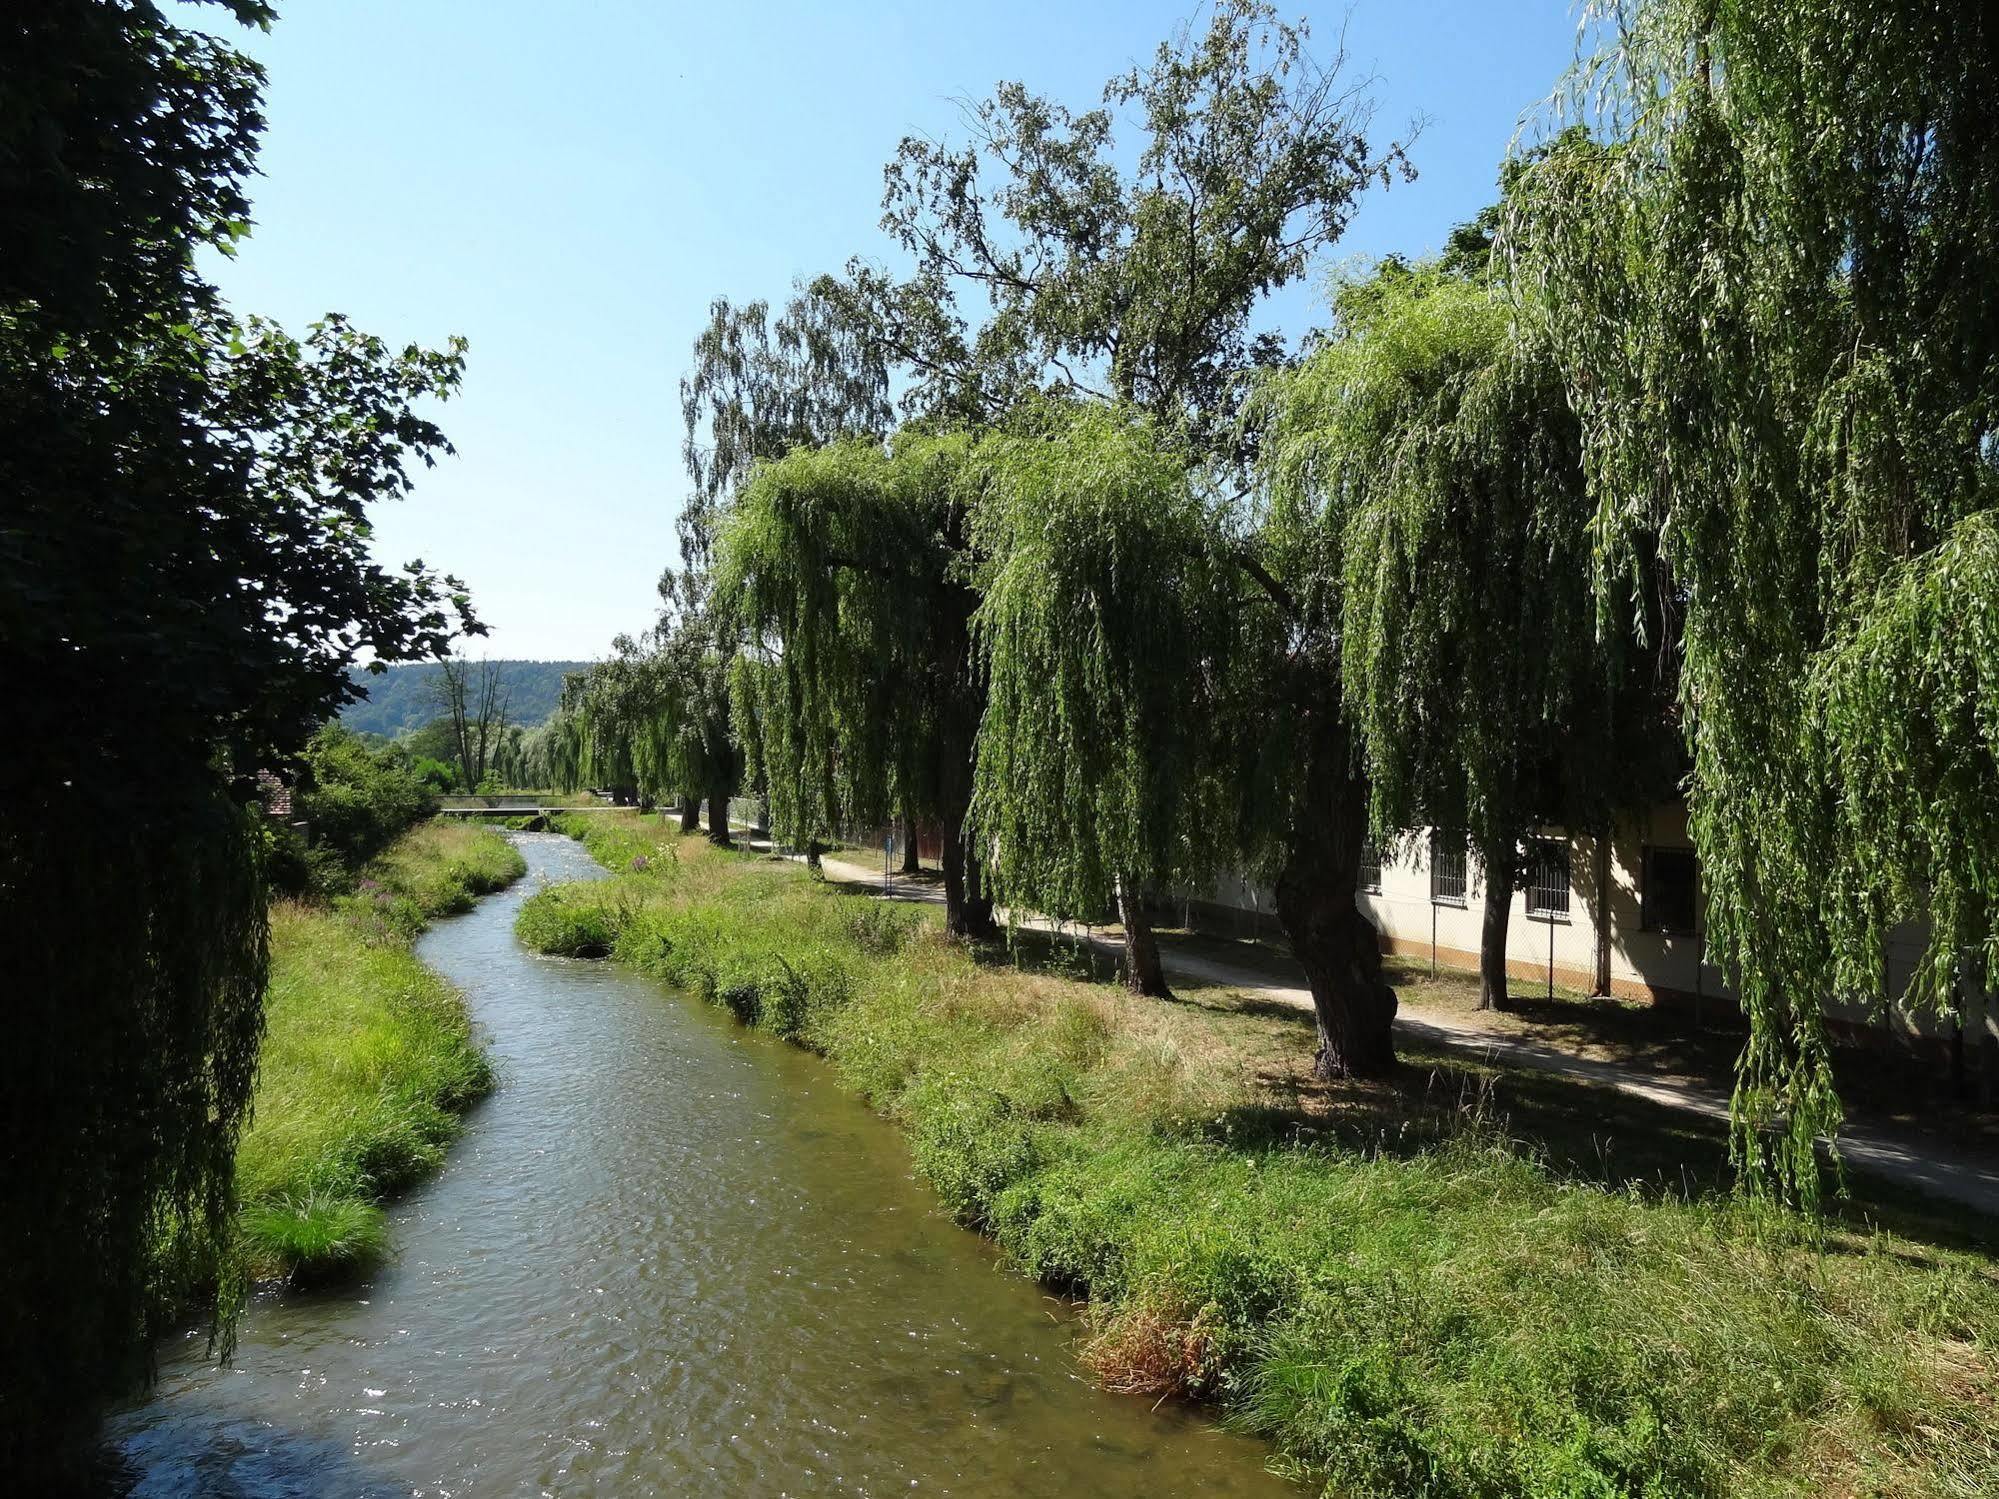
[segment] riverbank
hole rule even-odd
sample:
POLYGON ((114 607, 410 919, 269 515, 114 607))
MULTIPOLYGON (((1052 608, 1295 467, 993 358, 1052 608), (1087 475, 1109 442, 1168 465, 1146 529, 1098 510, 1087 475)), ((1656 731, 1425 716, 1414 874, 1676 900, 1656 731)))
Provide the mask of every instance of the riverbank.
POLYGON ((1204 1398, 1273 1442, 1295 1470, 1341 1492, 1400 1494, 1979 1494, 1999 1467, 1999 1273, 1980 1251, 1844 1223, 1816 1226, 1703 1189, 1704 1160, 1683 1175, 1664 1171, 1673 1122, 1605 1118, 1596 1168, 1550 1122, 1545 1079, 1516 1095, 1471 1062, 1417 1053, 1398 1084, 1324 1089, 1310 1083, 1300 1019, 1230 991, 1187 990, 1179 1003, 1131 1002, 1075 949, 1047 942, 980 956, 944 940, 932 913, 818 885, 794 865, 722 853, 652 822, 602 817, 571 823, 615 878, 537 895, 522 909, 521 934, 544 951, 604 951, 830 1058, 847 1084, 907 1128, 919 1166, 962 1220, 994 1236, 1023 1270, 1092 1301, 1083 1362, 1113 1389, 1204 1398))
POLYGON ((351 1272, 379 1258, 388 1249, 381 1198, 435 1170, 458 1129, 458 1114, 491 1087, 491 1071, 472 1038, 464 1003, 455 989, 416 959, 410 945, 432 918, 469 909, 478 895, 502 888, 525 872, 520 855, 496 830, 428 822, 410 830, 364 868, 354 892, 321 905, 284 900, 273 905, 266 1023, 252 1116, 237 1155, 238 1241, 252 1277, 310 1280, 351 1272))

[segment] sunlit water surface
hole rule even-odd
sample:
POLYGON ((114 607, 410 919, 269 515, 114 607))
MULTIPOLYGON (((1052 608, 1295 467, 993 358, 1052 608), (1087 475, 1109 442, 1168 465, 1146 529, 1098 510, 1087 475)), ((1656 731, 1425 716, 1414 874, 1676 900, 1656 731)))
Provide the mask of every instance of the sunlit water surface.
POLYGON ((824 1063, 739 1029, 725 1015, 608 964, 537 958, 513 940, 514 913, 540 882, 601 875, 582 847, 556 835, 518 835, 529 878, 427 934, 420 955, 465 990, 501 1077, 437 1179, 393 1209, 394 1263, 338 1295, 261 1297, 245 1314, 232 1367, 203 1362, 199 1341, 166 1355, 156 1396, 110 1423, 137 1496, 462 1496, 548 1494, 1278 1495, 1294 1492, 1262 1471, 1263 1449, 1185 1412, 1096 1391, 1073 1368, 1073 1332, 1035 1287, 1001 1270, 988 1246, 951 1224, 916 1180, 898 1134, 837 1090, 824 1063))

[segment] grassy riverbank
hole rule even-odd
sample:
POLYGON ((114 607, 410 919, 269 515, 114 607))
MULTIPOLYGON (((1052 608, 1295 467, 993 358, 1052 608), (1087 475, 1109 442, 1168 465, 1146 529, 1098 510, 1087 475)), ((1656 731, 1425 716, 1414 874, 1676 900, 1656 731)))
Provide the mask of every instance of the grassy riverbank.
POLYGON ((458 1128, 457 1114, 491 1086, 490 1069, 472 1040, 464 1003, 455 989, 416 960, 410 943, 432 917, 468 909, 477 895, 500 888, 525 872, 520 854, 493 829, 431 823, 414 827, 365 868, 354 892, 323 906, 281 901, 272 910, 271 972, 253 1118, 238 1151, 239 1239, 253 1275, 318 1278, 356 1268, 378 1258, 387 1247, 381 1197, 435 1169, 458 1128))
POLYGON ((1684 1120, 1650 1117, 1581 1088, 1552 1103, 1547 1079, 1511 1092, 1473 1063, 1423 1055, 1395 1085, 1323 1088, 1306 1075, 1308 1024, 1232 990, 1185 990, 1176 1003, 1128 1000, 1072 951, 1050 943, 982 956, 945 941, 931 912, 817 884, 795 865, 726 854, 653 823, 603 817, 567 819, 615 878, 538 894, 522 911, 520 933, 546 952, 607 952, 830 1058, 850 1085, 908 1130, 919 1166, 962 1220, 995 1236, 1023 1270, 1092 1300, 1084 1363, 1114 1389, 1205 1398, 1273 1442, 1300 1474, 1350 1495, 1990 1494, 1999 1463, 1999 1274, 1980 1251, 1846 1223, 1814 1226, 1703 1191, 1703 1141, 1687 1174, 1664 1171, 1684 1120), (1610 1168, 1613 1153, 1645 1161, 1643 1171, 1610 1168))

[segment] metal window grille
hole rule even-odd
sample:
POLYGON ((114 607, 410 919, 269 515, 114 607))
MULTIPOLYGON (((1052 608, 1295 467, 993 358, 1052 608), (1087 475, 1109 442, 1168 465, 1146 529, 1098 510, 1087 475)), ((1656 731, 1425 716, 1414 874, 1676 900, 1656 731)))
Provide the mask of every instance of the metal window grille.
POLYGON ((1379 893, 1382 888, 1382 858, 1379 846, 1371 840, 1363 846, 1360 858, 1359 882, 1361 890, 1372 893, 1379 893))
POLYGON ((1462 905, 1466 903, 1468 886, 1467 853, 1463 840, 1433 830, 1430 841, 1430 866, 1431 900, 1437 903, 1462 905))
POLYGON ((1570 864, 1566 844, 1544 838, 1533 845, 1526 886, 1528 915, 1564 920, 1569 916, 1571 887, 1570 864))

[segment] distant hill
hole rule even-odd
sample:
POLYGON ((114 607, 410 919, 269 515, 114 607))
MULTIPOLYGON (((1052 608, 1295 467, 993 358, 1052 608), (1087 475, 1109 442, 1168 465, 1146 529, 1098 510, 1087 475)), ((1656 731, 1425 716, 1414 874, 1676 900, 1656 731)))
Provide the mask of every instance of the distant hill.
MULTIPOLYGON (((392 665, 384 674, 374 675, 357 668, 352 677, 367 693, 366 700, 349 705, 341 715, 341 723, 356 731, 395 737, 444 715, 436 694, 440 669, 435 662, 392 665)), ((589 661, 494 661, 512 690, 509 721, 527 726, 542 724, 558 705, 564 674, 588 668, 589 661)))

